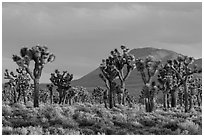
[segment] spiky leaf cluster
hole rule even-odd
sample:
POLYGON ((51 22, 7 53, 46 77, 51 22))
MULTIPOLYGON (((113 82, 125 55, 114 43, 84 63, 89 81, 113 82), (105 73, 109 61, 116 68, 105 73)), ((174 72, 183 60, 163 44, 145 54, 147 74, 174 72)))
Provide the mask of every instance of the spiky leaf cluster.
POLYGON ((102 74, 99 74, 99 77, 103 80, 105 81, 106 79, 111 81, 115 79, 118 75, 118 72, 116 68, 113 64, 113 60, 110 56, 109 58, 105 60, 103 58, 101 65, 100 63, 100 67, 102 74))
POLYGON ((176 57, 178 58, 173 60, 168 60, 167 62, 168 64, 171 68, 176 74, 179 79, 183 80, 189 78, 187 77, 195 73, 201 73, 202 70, 197 67, 199 66, 195 65, 193 67, 193 69, 192 69, 188 66, 194 62, 194 58, 193 57, 183 56, 179 55, 181 56, 176 57))
POLYGON ((20 50, 20 56, 16 55, 13 55, 13 61, 17 63, 20 66, 25 67, 29 66, 31 60, 32 62, 32 60, 43 66, 45 64, 49 62, 50 62, 54 61, 55 57, 54 54, 53 54, 49 52, 47 47, 46 46, 42 46, 39 45, 35 46, 29 49, 30 48, 25 47, 20 50))
POLYGON ((156 59, 152 56, 147 56, 144 60, 140 59, 136 59, 135 63, 136 65, 137 70, 141 72, 141 71, 145 71, 145 69, 147 70, 150 75, 150 76, 154 76, 156 70, 158 69, 161 62, 161 61, 154 60, 156 59))
POLYGON ((158 69, 159 69, 159 67, 161 63, 162 62, 157 60, 152 56, 148 56, 144 59, 136 59, 135 62, 137 70, 141 73, 142 77, 144 82, 147 83, 150 81, 151 77, 153 77, 158 69), (146 74, 148 75, 145 75, 146 74))
POLYGON ((158 81, 162 86, 161 90, 165 90, 164 89, 165 86, 167 89, 171 89, 171 90, 176 88, 177 87, 181 84, 181 82, 178 78, 177 80, 176 73, 173 71, 172 71, 169 65, 170 64, 166 64, 165 66, 160 67, 158 77, 157 79, 158 81))
POLYGON ((134 55, 128 53, 129 51, 130 50, 126 47, 122 45, 121 47, 122 53, 121 53, 116 49, 110 52, 111 56, 109 57, 112 61, 112 63, 116 66, 117 70, 121 70, 123 69, 125 65, 127 65, 127 69, 133 69, 135 68, 135 64, 133 63, 135 60, 135 59, 134 55))
POLYGON ((13 71, 9 72, 6 68, 4 75, 4 79, 8 79, 8 81, 9 79, 8 84, 13 87, 17 85, 17 88, 24 89, 25 89, 30 86, 29 85, 30 78, 28 74, 24 69, 20 68, 19 68, 17 69, 16 70, 17 74, 13 74, 15 73, 13 71))
POLYGON ((129 49, 126 47, 122 45, 121 47, 122 53, 121 53, 116 49, 110 52, 110 56, 106 59, 103 59, 101 65, 100 63, 100 68, 102 72, 103 73, 99 75, 103 80, 106 79, 113 81, 116 77, 122 78, 120 79, 125 80, 127 77, 130 71, 134 69, 135 68, 135 64, 133 63, 135 59, 135 57, 127 52, 129 52, 129 49), (125 65, 127 68, 127 74, 124 76, 120 73, 124 67, 125 65))
POLYGON ((73 78, 73 74, 69 74, 67 71, 63 71, 61 74, 60 71, 56 69, 54 73, 51 73, 51 76, 50 80, 53 84, 59 88, 63 89, 67 89, 66 90, 70 88, 70 86, 71 88, 70 83, 73 78))

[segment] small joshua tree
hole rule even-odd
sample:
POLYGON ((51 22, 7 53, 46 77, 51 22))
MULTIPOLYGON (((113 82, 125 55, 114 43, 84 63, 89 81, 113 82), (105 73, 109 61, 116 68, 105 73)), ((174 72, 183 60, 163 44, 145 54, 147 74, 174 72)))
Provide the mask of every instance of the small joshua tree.
POLYGON ((55 70, 55 72, 53 73, 51 73, 51 77, 50 80, 53 84, 53 85, 57 86, 57 90, 59 93, 59 104, 64 103, 65 98, 66 96, 67 90, 71 88, 70 83, 73 78, 73 74, 69 74, 67 71, 63 71, 61 74, 59 70, 55 70))
POLYGON ((99 102, 101 105, 103 100, 103 95, 104 89, 100 87, 96 87, 96 89, 95 87, 92 93, 92 97, 94 98, 94 101, 99 102))
POLYGON ((201 69, 199 70, 197 66, 198 65, 194 65, 194 68, 192 69, 190 68, 190 64, 192 64, 194 60, 192 57, 184 56, 178 56, 178 58, 174 60, 168 60, 168 62, 167 62, 172 70, 174 71, 178 80, 180 80, 184 88, 184 102, 185 112, 188 112, 189 111, 191 107, 189 106, 188 99, 188 85, 187 85, 189 77, 190 76, 195 73, 201 73, 201 69))
POLYGON ((47 87, 50 92, 50 102, 52 105, 53 101, 53 85, 52 84, 48 84, 47 87))
POLYGON ((9 79, 8 83, 7 84, 13 89, 14 103, 18 102, 19 101, 21 96, 23 96, 24 103, 26 104, 26 91, 29 87, 29 83, 30 79, 26 71, 22 69, 18 68, 20 69, 16 69, 17 74, 15 76, 14 72, 10 71, 12 72, 8 73, 10 72, 6 69, 5 71, 4 76, 5 79, 9 79))
POLYGON ((144 60, 140 59, 136 59, 135 63, 138 71, 139 71, 142 77, 144 84, 145 85, 143 89, 144 93, 143 98, 144 96, 144 102, 146 107, 146 111, 149 112, 151 112, 153 110, 154 104, 154 97, 156 88, 153 82, 152 83, 153 78, 157 72, 159 68, 160 62, 160 61, 155 60, 154 57, 150 56, 149 56, 144 60))
POLYGON ((38 45, 31 48, 29 48, 25 47, 20 50, 20 56, 16 55, 13 55, 13 61, 17 63, 18 66, 25 69, 30 76, 31 78, 34 82, 34 107, 39 107, 39 82, 42 72, 43 69, 45 64, 46 64, 49 62, 50 62, 54 61, 55 57, 52 53, 49 52, 47 47, 46 46, 42 46, 38 45), (33 71, 31 71, 30 64, 31 61, 34 61, 34 67, 33 71))
POLYGON ((17 75, 16 75, 12 72, 9 73, 7 69, 6 68, 4 75, 4 79, 8 79, 9 81, 5 84, 11 87, 10 88, 13 90, 13 103, 16 103, 17 101, 17 90, 16 92, 17 86, 17 75))

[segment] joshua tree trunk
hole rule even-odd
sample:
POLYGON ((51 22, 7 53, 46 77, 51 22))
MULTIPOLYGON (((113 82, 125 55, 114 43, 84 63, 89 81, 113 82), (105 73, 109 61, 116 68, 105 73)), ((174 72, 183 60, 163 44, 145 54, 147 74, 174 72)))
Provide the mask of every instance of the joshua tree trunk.
POLYGON ((116 106, 116 99, 115 95, 117 94, 113 93, 113 106, 116 106))
POLYGON ((145 104, 146 112, 151 112, 150 107, 150 102, 149 98, 145 98, 145 104))
POLYGON ((37 78, 35 79, 34 80, 34 107, 39 107, 39 79, 37 78))
POLYGON ((196 95, 197 99, 198 106, 200 106, 200 102, 199 95, 196 95))
POLYGON ((23 94, 24 105, 25 103, 26 105, 26 94, 24 89, 23 94))
POLYGON ((61 92, 63 92, 61 88, 58 89, 59 91, 58 90, 59 94, 59 100, 58 104, 61 104, 62 102, 63 93, 61 92))
POLYGON ((167 108, 170 108, 170 99, 169 90, 167 93, 167 108))
POLYGON ((18 93, 18 97, 17 95, 16 93, 17 102, 19 102, 20 101, 21 93, 19 88, 17 88, 16 90, 18 93))
POLYGON ((149 106, 149 112, 152 112, 154 109, 154 105, 155 107, 154 102, 154 98, 149 98, 149 104, 150 108, 149 106))
POLYGON ((177 98, 176 95, 176 90, 172 90, 170 91, 171 95, 171 107, 176 107, 177 102, 176 99, 177 98))
POLYGON ((189 112, 192 108, 193 106, 193 99, 191 94, 189 97, 189 110, 188 108, 189 112))
POLYGON ((121 81, 121 89, 122 93, 120 97, 122 98, 119 100, 122 100, 122 105, 125 105, 125 96, 124 98, 125 94, 124 96, 125 92, 125 85, 124 81, 121 81))
POLYGON ((18 102, 17 101, 16 89, 14 88, 13 87, 14 97, 14 103, 18 102))
POLYGON ((116 94, 119 96, 117 96, 118 100, 118 104, 121 105, 122 103, 122 94, 120 93, 116 94))
POLYGON ((167 108, 167 93, 164 93, 163 98, 163 106, 166 111, 167 108))
POLYGON ((109 96, 109 108, 113 108, 113 92, 112 94, 113 90, 112 92, 113 88, 111 82, 112 81, 109 81, 110 85, 109 94, 108 98, 109 96))
POLYGON ((72 105, 72 98, 69 98, 68 101, 69 101, 69 105, 72 105))
POLYGON ((53 91, 51 89, 50 94, 50 102, 52 105, 53 101, 53 91))
POLYGON ((188 90, 187 81, 184 81, 184 102, 185 112, 188 112, 188 90))
POLYGON ((122 97, 122 103, 125 107, 126 101, 125 103, 126 98, 123 92, 122 97))

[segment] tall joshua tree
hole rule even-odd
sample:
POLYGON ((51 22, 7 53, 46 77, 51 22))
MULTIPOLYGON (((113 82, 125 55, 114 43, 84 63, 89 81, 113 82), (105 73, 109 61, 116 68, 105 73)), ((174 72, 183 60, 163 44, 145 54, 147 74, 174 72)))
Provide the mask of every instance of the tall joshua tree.
POLYGON ((188 101, 188 81, 189 77, 195 73, 201 73, 202 70, 200 69, 198 69, 197 65, 194 65, 193 69, 190 68, 190 63, 191 65, 194 61, 194 58, 193 57, 183 56, 178 56, 177 59, 172 60, 168 60, 168 63, 170 67, 175 73, 177 77, 181 82, 183 84, 184 90, 184 102, 185 112, 188 112, 190 109, 188 101))
POLYGON ((34 107, 39 107, 39 82, 42 72, 43 69, 45 64, 46 64, 49 62, 53 62, 55 58, 54 54, 53 54, 49 52, 47 47, 46 46, 42 46, 39 45, 35 46, 31 47, 33 48, 29 48, 25 47, 20 50, 20 56, 16 55, 13 55, 13 61, 17 63, 18 66, 25 69, 30 76, 31 78, 34 82, 34 107), (30 63, 32 61, 34 61, 34 66, 33 71, 31 70, 30 63))
POLYGON ((69 74, 67 71, 63 71, 61 74, 59 70, 55 70, 55 72, 53 73, 51 73, 51 77, 50 80, 53 84, 53 85, 57 86, 57 90, 59 93, 59 104, 64 103, 64 102, 66 95, 67 90, 71 88, 70 83, 73 78, 73 74, 69 74))
POLYGON ((152 82, 153 78, 157 72, 159 68, 160 62, 160 61, 155 60, 154 57, 150 56, 149 56, 145 58, 147 59, 141 60, 143 59, 136 59, 135 63, 138 71, 139 71, 142 77, 143 82, 145 86, 144 87, 143 89, 144 93, 144 98, 146 109, 147 112, 151 112, 153 110, 154 102, 153 103, 155 88, 155 84, 152 84, 155 82, 152 82))
POLYGON ((121 104, 121 102, 124 106, 125 104, 125 95, 124 97, 125 89, 125 82, 134 68, 135 68, 135 64, 134 63, 135 59, 134 55, 128 53, 129 51, 130 50, 126 47, 122 45, 120 48, 121 48, 122 52, 121 54, 117 49, 116 49, 110 52, 111 53, 111 57, 113 65, 114 65, 115 69, 118 73, 118 75, 120 82, 120 90, 119 88, 120 93, 118 93, 119 97, 119 104, 121 104))

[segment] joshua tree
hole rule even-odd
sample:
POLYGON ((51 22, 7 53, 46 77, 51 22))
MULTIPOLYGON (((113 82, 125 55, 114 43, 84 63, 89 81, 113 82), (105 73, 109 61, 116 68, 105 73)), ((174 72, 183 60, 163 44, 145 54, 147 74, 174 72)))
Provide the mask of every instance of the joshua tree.
POLYGON ((73 78, 73 74, 69 74, 67 71, 63 71, 61 74, 59 70, 55 70, 55 72, 53 73, 51 73, 51 77, 50 80, 53 84, 53 85, 57 86, 57 90, 59 93, 59 104, 64 103, 65 98, 67 93, 67 90, 71 88, 70 83, 73 78))
POLYGON ((125 82, 134 68, 135 68, 135 64, 133 63, 135 60, 135 59, 134 55, 128 53, 129 51, 130 50, 126 47, 122 45, 121 47, 122 53, 121 53, 116 49, 110 52, 111 53, 111 57, 113 65, 114 65, 117 72, 118 72, 118 76, 120 81, 120 93, 118 93, 119 97, 119 102, 117 103, 121 104, 121 102, 124 106, 125 104, 125 95, 124 97, 125 89, 125 82))
POLYGON ((135 59, 133 55, 129 54, 128 53, 129 49, 124 46, 121 46, 122 52, 121 54, 117 49, 111 51, 111 55, 105 60, 104 58, 102 61, 102 65, 101 63, 100 67, 102 74, 99 75, 106 84, 107 89, 108 87, 109 93, 109 98, 110 108, 112 108, 114 102, 113 101, 114 84, 112 82, 118 77, 120 81, 120 93, 118 93, 119 97, 119 104, 125 104, 125 99, 123 95, 124 95, 125 87, 125 82, 133 69, 135 68, 135 64, 133 62, 135 59))
POLYGON ((109 108, 113 108, 113 93, 114 85, 113 83, 116 78, 118 75, 118 71, 117 71, 115 66, 113 64, 113 59, 114 58, 110 57, 109 58, 105 60, 104 58, 102 61, 102 65, 101 63, 100 67, 102 74, 99 74, 99 77, 104 81, 106 86, 108 90, 108 96, 109 104, 109 108))
POLYGON ((166 111, 167 106, 170 107, 169 104, 169 98, 171 94, 171 107, 176 107, 176 99, 177 101, 176 93, 176 89, 178 89, 178 88, 181 84, 179 80, 177 78, 174 72, 174 71, 171 70, 168 64, 167 64, 164 66, 162 65, 159 70, 158 81, 160 83, 160 87, 159 85, 161 91, 163 91, 163 100, 164 98, 163 103, 164 108, 166 111))
POLYGON ((199 70, 197 66, 198 65, 194 65, 194 68, 192 69, 190 68, 190 64, 192 64, 194 60, 192 57, 184 56, 178 56, 178 58, 173 60, 168 60, 167 62, 169 66, 175 73, 177 78, 182 84, 184 88, 184 102, 185 112, 187 112, 192 108, 189 106, 188 99, 188 85, 187 85, 189 77, 190 76, 195 73, 201 73, 201 69, 199 70))
POLYGON ((14 99, 14 103, 18 102, 20 100, 21 94, 23 97, 24 103, 26 103, 26 91, 29 87, 29 83, 30 79, 26 71, 22 69, 18 68, 20 69, 16 69, 17 74, 15 75, 11 70, 10 74, 7 69, 5 70, 4 77, 5 79, 9 79, 9 82, 7 84, 12 88, 13 92, 14 99))
POLYGON ((143 89, 144 93, 143 98, 144 96, 144 102, 146 107, 146 111, 149 112, 151 112, 153 109, 154 105, 154 99, 155 85, 153 81, 152 83, 153 78, 157 72, 159 68, 160 62, 160 61, 155 60, 154 57, 150 56, 149 56, 144 60, 140 59, 136 59, 136 64, 135 62, 138 71, 139 71, 142 77, 144 84, 145 85, 143 89))
POLYGON ((54 61, 55 57, 54 55, 49 52, 47 47, 45 46, 40 46, 38 45, 31 48, 29 48, 25 47, 20 50, 20 56, 16 55, 13 55, 13 61, 17 63, 17 64, 20 68, 24 68, 30 76, 31 78, 34 82, 34 107, 39 107, 39 82, 44 65, 50 62, 54 61), (33 72, 31 71, 30 64, 31 61, 34 61, 34 67, 33 72))
POLYGON ((4 75, 4 79, 9 79, 9 81, 5 84, 9 86, 10 86, 11 90, 12 88, 13 94, 13 102, 16 103, 17 101, 17 90, 16 92, 17 86, 17 75, 16 75, 12 72, 9 73, 7 69, 6 68, 4 75))

